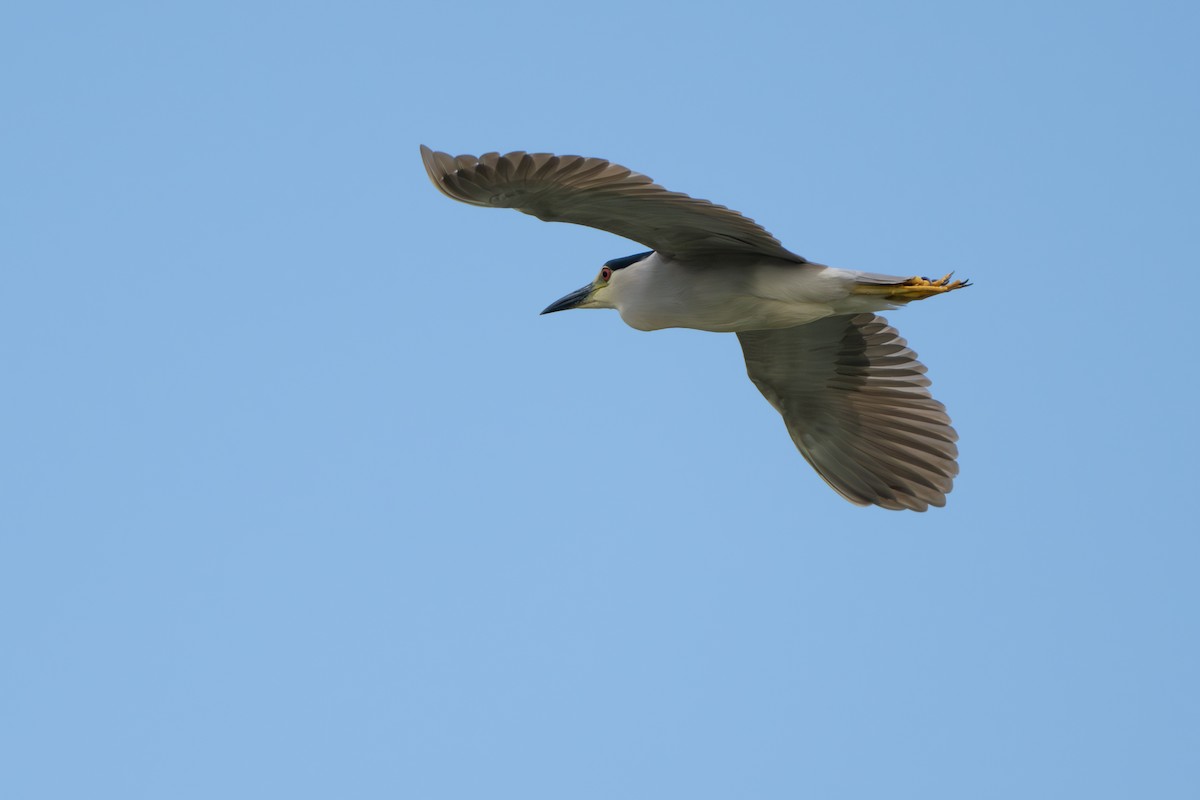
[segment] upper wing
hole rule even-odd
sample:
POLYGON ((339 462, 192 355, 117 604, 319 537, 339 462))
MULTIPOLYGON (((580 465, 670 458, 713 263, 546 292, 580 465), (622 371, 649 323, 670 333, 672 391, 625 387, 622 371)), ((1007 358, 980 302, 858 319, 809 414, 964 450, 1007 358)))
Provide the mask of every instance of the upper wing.
POLYGON ((942 506, 958 472, 956 434, 942 405, 930 396, 925 369, 902 337, 882 318, 871 313, 852 316, 835 316, 793 328, 738 333, 750 378, 781 415, 796 446, 827 483, 854 504, 874 504, 890 509, 926 510, 929 505, 942 506))
POLYGON ((646 176, 598 158, 515 152, 504 155, 489 153, 479 157, 467 155, 453 156, 421 146, 422 159, 432 182, 448 197, 474 205, 513 208, 547 221, 564 221, 605 230, 645 245, 665 255, 697 255, 713 253, 760 254, 802 263, 806 260, 782 247, 781 243, 752 220, 722 206, 664 189, 646 176))

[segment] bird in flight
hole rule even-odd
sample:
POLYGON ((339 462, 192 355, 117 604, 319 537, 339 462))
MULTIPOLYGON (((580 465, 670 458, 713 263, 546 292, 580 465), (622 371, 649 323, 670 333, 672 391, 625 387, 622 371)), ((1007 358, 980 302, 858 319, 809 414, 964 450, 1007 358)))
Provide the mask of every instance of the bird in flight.
POLYGON ((931 397, 925 368, 903 338, 877 312, 966 287, 967 281, 894 276, 834 268, 811 262, 792 252, 754 221, 725 207, 662 188, 646 176, 603 159, 520 152, 452 156, 421 145, 423 163, 434 185, 448 197, 471 205, 514 209, 547 221, 568 222, 604 230, 642 244, 651 250, 605 262, 592 282, 552 303, 542 314, 577 308, 615 308, 628 326, 645 331, 677 327, 738 334, 750 379, 781 416, 797 449, 829 485, 851 503, 917 511, 944 505, 958 471, 956 434, 942 404, 931 397))

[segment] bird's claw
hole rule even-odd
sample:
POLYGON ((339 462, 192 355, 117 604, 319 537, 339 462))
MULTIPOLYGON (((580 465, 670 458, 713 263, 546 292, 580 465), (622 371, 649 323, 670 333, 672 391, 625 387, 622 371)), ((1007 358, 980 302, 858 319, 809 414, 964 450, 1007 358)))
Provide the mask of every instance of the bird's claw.
POLYGON ((956 290, 971 285, 970 280, 951 280, 954 273, 952 272, 936 280, 925 277, 915 276, 896 284, 857 284, 854 289, 856 294, 882 295, 893 301, 902 302, 923 299, 934 295, 956 290))

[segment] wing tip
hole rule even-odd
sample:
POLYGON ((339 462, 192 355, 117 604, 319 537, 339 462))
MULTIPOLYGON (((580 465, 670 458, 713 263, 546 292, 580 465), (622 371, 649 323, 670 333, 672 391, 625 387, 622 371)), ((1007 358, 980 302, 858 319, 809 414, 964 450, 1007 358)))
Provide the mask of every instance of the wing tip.
MULTIPOLYGON (((470 204, 478 205, 479 203, 462 194, 455 191, 451 182, 451 177, 457 174, 459 170, 456 158, 447 153, 435 150, 421 143, 419 147, 423 165, 432 183, 442 194, 452 199, 470 204)), ((458 159, 467 158, 475 158, 459 156, 458 159)))
POLYGON ((425 145, 421 143, 420 151, 422 162, 430 179, 439 190, 445 193, 441 180, 444 174, 442 174, 437 162, 437 152, 425 145))

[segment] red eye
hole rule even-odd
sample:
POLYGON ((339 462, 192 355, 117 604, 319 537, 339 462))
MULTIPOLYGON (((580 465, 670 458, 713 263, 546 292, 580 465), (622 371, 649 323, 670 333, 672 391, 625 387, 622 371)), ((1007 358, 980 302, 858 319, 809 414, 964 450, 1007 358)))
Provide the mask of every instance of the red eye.
POLYGON ((612 270, 608 267, 603 267, 600 274, 600 279, 606 282, 609 281, 612 275, 612 270))

